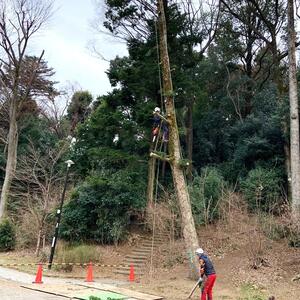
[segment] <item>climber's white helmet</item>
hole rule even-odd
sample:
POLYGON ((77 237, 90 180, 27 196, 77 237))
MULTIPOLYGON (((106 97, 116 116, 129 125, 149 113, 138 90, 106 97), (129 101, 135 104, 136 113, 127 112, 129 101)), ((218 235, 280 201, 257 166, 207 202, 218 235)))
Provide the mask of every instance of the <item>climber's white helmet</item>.
POLYGON ((160 113, 160 108, 159 107, 155 107, 154 112, 156 112, 160 113))
POLYGON ((195 254, 199 256, 204 253, 204 250, 202 248, 198 248, 197 250, 196 248, 195 254))

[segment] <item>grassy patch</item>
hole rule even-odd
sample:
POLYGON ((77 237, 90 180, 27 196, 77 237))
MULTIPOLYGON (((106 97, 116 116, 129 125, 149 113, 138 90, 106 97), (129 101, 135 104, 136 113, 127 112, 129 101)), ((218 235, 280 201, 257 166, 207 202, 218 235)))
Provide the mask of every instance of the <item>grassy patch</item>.
MULTIPOLYGON (((98 251, 96 246, 92 245, 84 245, 70 246, 62 245, 58 248, 56 260, 59 263, 64 263, 68 264, 77 263, 82 264, 91 263, 89 262, 95 263, 100 262, 101 258, 99 251, 98 251)), ((73 267, 73 266, 69 265, 61 267, 62 266, 54 266, 58 269, 62 268, 66 271, 72 271, 73 267)))
POLYGON ((250 284, 246 284, 241 287, 241 297, 240 297, 236 300, 265 300, 266 298, 266 297, 262 291, 258 288, 250 284))

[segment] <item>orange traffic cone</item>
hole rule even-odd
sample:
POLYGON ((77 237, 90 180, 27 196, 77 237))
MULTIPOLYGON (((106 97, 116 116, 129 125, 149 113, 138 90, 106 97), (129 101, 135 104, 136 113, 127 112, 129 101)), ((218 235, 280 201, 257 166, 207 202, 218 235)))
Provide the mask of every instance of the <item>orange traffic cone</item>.
POLYGON ((130 268, 129 281, 132 282, 135 280, 134 269, 134 267, 131 263, 130 268))
POLYGON ((39 263, 38 268, 35 280, 33 283, 37 283, 39 284, 43 283, 42 280, 42 264, 40 264, 39 263))
POLYGON ((93 277, 93 272, 92 263, 90 262, 88 266, 86 281, 87 282, 94 282, 93 277))

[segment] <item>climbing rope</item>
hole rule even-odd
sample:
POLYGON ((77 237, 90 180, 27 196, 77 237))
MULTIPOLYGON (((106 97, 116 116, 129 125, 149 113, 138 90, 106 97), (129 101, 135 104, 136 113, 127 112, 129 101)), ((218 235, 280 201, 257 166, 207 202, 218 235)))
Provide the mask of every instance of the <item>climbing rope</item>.
MULTIPOLYGON (((150 266, 150 276, 152 279, 153 269, 153 258, 154 246, 155 234, 156 216, 156 211, 158 194, 159 178, 160 165, 160 161, 158 161, 157 166, 156 175, 155 192, 153 210, 153 214, 152 227, 152 238, 151 247, 150 266)), ((164 143, 161 143, 161 145, 160 149, 162 148, 162 144, 164 143)))
MULTIPOLYGON (((152 223, 152 241, 151 246, 150 267, 150 276, 152 279, 153 269, 153 259, 154 245, 155 235, 156 215, 156 211, 158 195, 159 178, 160 168, 160 162, 159 159, 156 168, 156 172, 155 189, 154 198, 152 218, 153 218, 152 223)), ((162 86, 162 81, 160 61, 159 44, 158 33, 157 24, 158 20, 154 20, 155 35, 157 54, 157 63, 159 79, 159 86, 161 105, 161 110, 163 113, 164 109, 164 100, 162 86)), ((159 129, 154 149, 155 152, 157 149, 160 133, 160 131, 162 126, 162 122, 161 120, 159 127, 159 129)), ((164 142, 161 142, 159 152, 161 152, 164 142)), ((156 159, 154 158, 153 158, 155 163, 156 159)))

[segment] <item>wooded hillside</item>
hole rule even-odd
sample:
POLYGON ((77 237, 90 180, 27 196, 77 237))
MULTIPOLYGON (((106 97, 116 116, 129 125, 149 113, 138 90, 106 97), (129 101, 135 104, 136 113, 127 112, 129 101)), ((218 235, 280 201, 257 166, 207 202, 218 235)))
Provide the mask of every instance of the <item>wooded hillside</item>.
POLYGON ((176 236, 182 236, 181 208, 178 204, 172 169, 177 167, 185 177, 196 228, 213 223, 222 217, 223 200, 232 193, 246 202, 249 213, 264 216, 283 217, 290 222, 280 223, 283 236, 291 246, 300 246, 299 219, 300 203, 299 120, 297 86, 299 74, 295 53, 298 43, 295 32, 298 21, 298 1, 274 0, 251 0, 163 1, 172 87, 171 94, 165 88, 159 25, 160 10, 154 0, 99 1, 95 8, 96 17, 101 15, 101 9, 105 8, 105 20, 96 28, 122 40, 127 44, 128 55, 112 59, 107 74, 112 87, 109 93, 95 97, 87 90, 62 90, 54 79, 55 70, 44 60, 44 52, 31 55, 28 48, 35 36, 54 11, 52 1, 0 1, 0 91, 0 184, 1 190, 0 213, 0 249, 7 250, 17 247, 35 247, 38 255, 41 248, 51 243, 67 171, 66 160, 75 162, 68 175, 59 238, 72 242, 92 242, 102 244, 116 244, 127 239, 132 224, 142 225, 145 231, 152 230, 154 205, 160 205, 175 217, 175 224, 166 217, 164 227, 175 226, 176 236), (160 115, 166 123, 176 120, 180 145, 180 159, 173 164, 169 140, 164 138, 162 124, 154 142, 154 107, 160 108, 160 115), (173 99, 176 114, 170 115, 169 99, 173 99))

